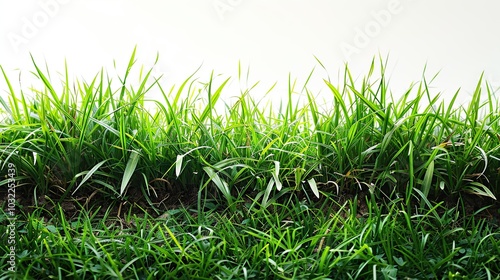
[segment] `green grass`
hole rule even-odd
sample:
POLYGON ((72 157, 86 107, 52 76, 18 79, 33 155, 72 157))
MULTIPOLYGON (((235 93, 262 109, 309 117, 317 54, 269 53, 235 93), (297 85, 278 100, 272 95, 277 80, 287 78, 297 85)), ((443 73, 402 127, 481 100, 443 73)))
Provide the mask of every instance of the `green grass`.
MULTIPOLYGON (((9 164, 16 166, 16 193, 32 198, 34 207, 22 204, 26 199, 19 199, 18 210, 28 209, 17 220, 18 277, 38 279, 47 277, 153 279, 160 277, 210 279, 272 278, 339 279, 469 278, 493 278, 500 273, 498 265, 499 245, 496 198, 500 193, 500 123, 499 104, 494 91, 481 76, 469 102, 457 104, 462 95, 459 91, 446 102, 432 90, 426 77, 400 94, 392 94, 385 72, 386 61, 373 59, 366 77, 356 81, 346 66, 340 87, 325 78, 325 89, 331 93, 331 104, 322 107, 307 87, 312 71, 301 91, 296 91, 296 82, 290 79, 286 97, 279 105, 252 98, 257 83, 240 93, 232 104, 219 100, 230 80, 211 75, 205 83, 192 75, 181 84, 167 89, 163 77, 152 77, 152 70, 134 70, 135 49, 123 74, 112 78, 104 70, 87 80, 70 80, 67 68, 57 79, 33 60, 35 76, 42 86, 16 91, 4 69, 0 66, 8 96, 0 99, 3 110, 0 125, 0 164, 4 171, 9 164), (133 203, 142 198, 144 211, 130 211, 121 216, 112 212, 127 201, 133 203), (71 217, 60 204, 69 201, 81 204, 82 211, 71 217), (167 197, 188 194, 196 203, 184 206, 167 197), (154 92, 160 97, 150 101, 145 96, 154 92), (156 218, 167 210, 168 217, 161 221, 156 218), (304 102, 293 101, 297 93, 304 102), (105 213, 96 214, 99 206, 105 213)), ((6 215, 2 215, 1 233, 6 232, 6 215)), ((7 276, 7 262, 1 261, 2 275, 7 276)), ((0 187, 6 190, 9 179, 0 180, 0 187)), ((243 84, 244 75, 240 69, 238 78, 243 84)))
MULTIPOLYGON (((331 181, 342 189, 374 188, 377 194, 383 191, 388 195, 399 194, 409 201, 416 188, 426 196, 451 195, 466 192, 492 197, 499 195, 500 138, 498 102, 489 86, 480 79, 468 107, 454 106, 459 92, 447 104, 430 91, 426 80, 410 88, 395 101, 384 76, 384 62, 380 60, 380 76, 374 79, 375 60, 362 83, 354 81, 347 68, 342 89, 325 80, 325 85, 332 93, 332 108, 319 108, 312 93, 305 91, 308 102, 301 106, 286 101, 278 106, 264 105, 253 99, 247 90, 232 104, 224 103, 223 112, 214 110, 228 79, 217 86, 211 77, 208 83, 200 83, 190 76, 181 86, 165 91, 160 78, 151 78, 151 72, 140 72, 139 87, 127 86, 135 59, 133 54, 125 74, 114 81, 102 71, 88 82, 77 81, 70 83, 66 70, 59 92, 36 64, 34 75, 44 83, 42 89, 31 89, 32 99, 23 92, 16 94, 2 68, 10 93, 8 100, 0 99, 4 109, 0 150, 2 167, 8 162, 14 163, 21 172, 21 179, 41 194, 57 192, 66 197, 87 189, 95 189, 112 198, 126 197, 130 188, 137 188, 151 196, 152 189, 170 187, 178 192, 188 187, 203 188, 214 185, 230 206, 233 197, 248 191, 265 192, 271 178, 274 190, 283 187, 312 190, 317 194, 316 187, 331 181), (145 93, 154 90, 162 95, 162 100, 145 100, 145 93)), ((289 100, 295 94, 291 81, 289 100)))
POLYGON ((50 276, 77 279, 157 279, 161 278, 190 279, 410 279, 492 279, 499 274, 500 235, 496 226, 472 217, 464 217, 460 206, 445 210, 440 204, 425 211, 410 214, 398 203, 384 205, 387 212, 383 212, 373 197, 365 197, 371 211, 361 212, 354 203, 346 202, 340 206, 334 199, 325 200, 323 204, 315 205, 290 199, 282 203, 273 202, 266 208, 256 202, 242 204, 238 211, 224 214, 208 209, 202 213, 184 208, 170 210, 159 218, 146 215, 139 217, 126 212, 121 219, 107 212, 102 218, 89 217, 84 210, 70 222, 61 210, 50 213, 47 223, 40 219, 42 208, 18 221, 18 279, 44 279, 50 276))

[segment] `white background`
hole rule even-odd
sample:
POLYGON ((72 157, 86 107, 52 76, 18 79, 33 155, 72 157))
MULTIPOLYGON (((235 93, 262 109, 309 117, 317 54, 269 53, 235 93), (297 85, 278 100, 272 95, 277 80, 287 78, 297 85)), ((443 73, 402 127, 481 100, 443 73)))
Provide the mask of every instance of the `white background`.
MULTIPOLYGON (((482 72, 495 89, 500 86, 500 3, 496 0, 471 1, 461 0, 379 0, 375 1, 305 0, 136 0, 36 0, 16 1, 0 0, 0 64, 15 83, 20 70, 23 78, 28 80, 32 69, 30 52, 41 66, 46 62, 52 71, 62 71, 66 60, 73 77, 91 79, 102 67, 113 72, 113 60, 117 61, 121 73, 135 45, 138 47, 138 63, 151 68, 158 52, 161 58, 155 68, 155 75, 164 74, 166 84, 178 85, 202 64, 202 70, 196 75, 206 82, 210 72, 233 78, 229 95, 239 95, 237 76, 238 62, 245 68, 250 67, 251 82, 262 81, 254 94, 264 93, 275 81, 279 84, 272 93, 274 97, 285 98, 289 74, 301 85, 315 66, 316 70, 309 88, 315 93, 328 92, 321 80, 330 77, 335 83, 347 62, 354 77, 362 77, 367 73, 371 60, 380 56, 390 59, 387 74, 390 78, 394 95, 400 94, 413 82, 420 80, 425 66, 428 79, 440 72, 431 89, 437 94, 450 95, 460 88, 465 101, 473 90, 482 72), (314 57, 321 61, 328 71, 323 70, 314 57)), ((3 94, 7 89, 4 81, 0 78, 0 89, 3 94)))

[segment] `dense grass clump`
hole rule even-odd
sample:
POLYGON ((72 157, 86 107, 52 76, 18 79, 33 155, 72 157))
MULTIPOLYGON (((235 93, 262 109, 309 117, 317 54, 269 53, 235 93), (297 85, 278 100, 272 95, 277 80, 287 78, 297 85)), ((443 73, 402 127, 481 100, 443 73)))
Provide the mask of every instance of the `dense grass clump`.
POLYGON ((331 91, 332 101, 330 108, 320 108, 309 91, 305 91, 308 102, 300 106, 291 102, 294 89, 290 85, 288 102, 267 107, 254 100, 246 90, 233 105, 224 103, 223 112, 214 109, 229 78, 217 86, 211 77, 207 83, 199 83, 191 76, 179 87, 164 91, 161 78, 151 78, 151 72, 141 72, 138 87, 129 86, 129 77, 135 58, 133 54, 125 72, 117 84, 103 71, 89 81, 70 82, 67 72, 58 91, 49 78, 35 63, 35 75, 44 85, 40 88, 33 88, 29 98, 24 92, 14 92, 9 79, 3 72, 10 94, 7 100, 0 98, 4 111, 1 127, 0 161, 3 167, 10 161, 20 170, 18 182, 40 194, 56 193, 64 197, 96 190, 112 198, 125 197, 132 191, 152 198, 158 189, 176 192, 187 188, 206 189, 224 198, 229 205, 245 193, 262 192, 265 199, 270 193, 286 188, 309 191, 316 196, 321 192, 337 192, 345 190, 368 189, 379 195, 405 197, 407 203, 416 190, 425 197, 436 197, 466 192, 495 198, 500 192, 500 119, 498 102, 489 86, 480 80, 471 100, 466 107, 455 104, 459 92, 447 104, 429 90, 426 80, 411 87, 396 100, 389 92, 382 61, 380 77, 373 78, 376 64, 372 63, 368 76, 358 85, 346 67, 343 85, 340 89, 325 79, 325 87, 331 91), (153 90, 162 95, 162 100, 145 100, 146 93, 153 90))
MULTIPOLYGON (((285 100, 278 104, 266 103, 251 96, 256 84, 240 93, 232 104, 219 100, 231 78, 220 81, 211 74, 207 82, 201 82, 192 75, 181 84, 167 90, 163 79, 142 68, 134 80, 135 49, 123 75, 113 78, 103 70, 88 80, 70 80, 67 68, 57 82, 34 61, 34 75, 41 85, 17 92, 1 65, 8 96, 0 99, 2 110, 0 124, 0 166, 15 171, 0 179, 0 189, 5 190, 15 180, 17 219, 12 223, 12 210, 0 212, 0 235, 16 233, 16 274, 9 273, 7 261, 0 262, 0 278, 40 279, 50 277, 80 279, 279 279, 411 279, 438 278, 463 279, 492 278, 500 274, 500 236, 498 232, 499 209, 495 201, 500 194, 500 107, 494 91, 481 76, 469 102, 458 104, 459 92, 446 101, 432 91, 426 78, 399 94, 392 93, 385 75, 386 62, 373 60, 365 79, 355 80, 346 66, 340 86, 324 79, 331 102, 324 107, 307 88, 307 81, 299 95, 303 102, 296 101, 295 82, 290 80, 285 100), (147 99, 154 92, 157 98, 147 99)), ((7 256, 12 250, 2 244, 0 252, 7 256)))

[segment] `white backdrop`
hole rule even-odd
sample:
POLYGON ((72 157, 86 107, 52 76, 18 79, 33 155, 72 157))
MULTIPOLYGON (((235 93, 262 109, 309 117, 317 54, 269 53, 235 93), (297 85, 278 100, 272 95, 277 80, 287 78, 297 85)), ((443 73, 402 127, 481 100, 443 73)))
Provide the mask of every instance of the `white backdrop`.
MULTIPOLYGON (((425 65, 428 78, 441 71, 432 89, 448 96, 461 87, 464 100, 473 89, 482 71, 495 88, 500 87, 500 3, 496 0, 471 1, 461 0, 380 0, 374 1, 304 0, 39 0, 12 1, 0 0, 0 64, 15 82, 20 69, 27 80, 32 69, 30 52, 41 65, 46 61, 52 71, 63 70, 65 58, 73 75, 89 79, 103 67, 111 71, 114 58, 123 68, 136 44, 138 48, 138 64, 152 66, 158 51, 161 58, 155 69, 156 74, 164 73, 167 83, 178 84, 203 64, 198 76, 207 81, 210 71, 234 78, 232 87, 236 85, 238 61, 246 68, 250 66, 251 80, 263 84, 255 92, 265 92, 275 81, 279 86, 272 93, 277 97, 284 97, 289 73, 301 84, 316 65, 315 75, 310 87, 314 93, 327 91, 320 81, 330 75, 335 82, 347 61, 354 76, 360 77, 366 74, 372 58, 381 55, 390 59, 388 71, 394 94, 400 93, 413 81, 419 80, 425 65), (314 56, 321 60, 328 70, 328 75, 317 63, 314 56)), ((4 93, 7 87, 0 78, 0 90, 4 93)), ((237 89, 227 94, 238 95, 237 89)))

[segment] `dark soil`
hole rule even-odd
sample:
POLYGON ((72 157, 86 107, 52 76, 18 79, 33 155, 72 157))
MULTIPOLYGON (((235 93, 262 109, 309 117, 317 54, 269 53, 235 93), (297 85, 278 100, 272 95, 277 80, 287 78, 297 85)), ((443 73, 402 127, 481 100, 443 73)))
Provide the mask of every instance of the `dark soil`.
MULTIPOLYGON (((108 216, 122 219, 129 214, 142 216, 146 213, 153 217, 157 217, 169 210, 184 207, 195 207, 198 199, 198 190, 194 187, 189 187, 182 190, 171 191, 165 188, 150 189, 148 199, 144 193, 138 188, 130 190, 123 199, 113 199, 105 196, 98 190, 89 190, 85 192, 80 192, 71 197, 62 198, 62 194, 54 193, 34 197, 33 189, 25 186, 19 186, 16 190, 16 198, 17 204, 16 213, 25 216, 39 209, 48 221, 55 212, 56 206, 60 205, 67 219, 71 220, 78 216, 80 211, 84 209, 97 217, 102 216, 109 210, 108 216)), ((485 219, 494 224, 499 225, 500 219, 500 203, 492 199, 471 194, 464 194, 452 196, 444 196, 434 199, 434 203, 441 202, 443 207, 438 208, 439 213, 455 207, 462 213, 464 217, 471 216, 481 219, 485 219)), ((371 196, 368 190, 342 191, 338 194, 332 192, 338 205, 351 202, 355 202, 357 206, 357 218, 368 214, 368 202, 371 196)), ((7 189, 0 189, 0 204, 6 210, 7 189)), ((296 196, 297 202, 314 197, 305 195, 303 191, 290 194, 296 196)), ((389 203, 390 199, 386 197, 376 198, 377 203, 383 205, 389 203)), ((323 197, 310 202, 319 205, 325 202, 323 197)), ((410 209, 414 209, 419 204, 416 200, 410 209)), ((282 199, 289 199, 291 195, 285 195, 282 199)), ((225 206, 221 205, 220 210, 224 210, 225 206)), ((256 195, 249 194, 249 198, 256 195)))
MULTIPOLYGON (((114 199, 104 195, 98 190, 94 190, 80 191, 74 196, 63 198, 62 193, 52 193, 35 197, 33 189, 25 186, 18 186, 16 189, 16 214, 26 216, 38 210, 46 219, 50 219, 59 205, 68 220, 76 218, 81 210, 83 209, 91 214, 97 214, 97 217, 103 216, 107 211, 109 216, 118 217, 123 217, 129 214, 142 216, 146 213, 154 217, 168 210, 183 207, 187 207, 195 205, 197 200, 197 192, 193 188, 189 188, 181 192, 168 192, 160 189, 152 190, 151 188, 148 198, 138 189, 133 189, 126 194, 123 199, 114 199)), ((0 189, 0 203, 2 209, 6 209, 7 189, 0 189)))

